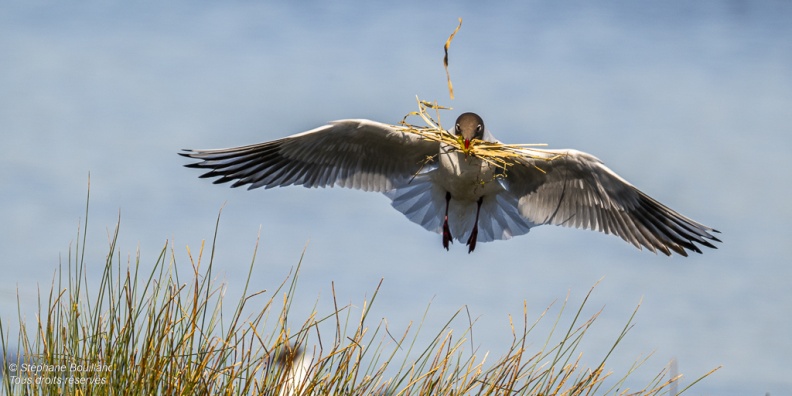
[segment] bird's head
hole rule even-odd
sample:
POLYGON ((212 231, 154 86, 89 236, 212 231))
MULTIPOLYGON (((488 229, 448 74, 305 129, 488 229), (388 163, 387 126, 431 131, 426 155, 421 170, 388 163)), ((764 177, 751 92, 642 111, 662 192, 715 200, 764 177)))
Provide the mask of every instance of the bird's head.
POLYGON ((484 130, 485 130, 484 123, 481 117, 476 114, 471 112, 467 112, 460 115, 457 119, 455 124, 454 133, 460 141, 463 146, 465 151, 469 151, 471 142, 475 139, 483 140, 484 130))

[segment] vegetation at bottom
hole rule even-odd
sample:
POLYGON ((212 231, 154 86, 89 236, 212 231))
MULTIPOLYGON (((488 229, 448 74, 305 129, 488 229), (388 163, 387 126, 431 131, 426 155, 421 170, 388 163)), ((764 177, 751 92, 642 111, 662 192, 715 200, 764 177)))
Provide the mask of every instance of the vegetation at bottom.
POLYGON ((203 243, 196 255, 187 248, 188 274, 177 263, 177 252, 166 243, 151 270, 143 271, 139 256, 124 262, 116 247, 118 224, 111 236, 99 283, 90 282, 85 256, 86 230, 78 231, 77 242, 70 248, 67 263, 60 265, 48 292, 39 292, 39 312, 34 321, 27 321, 20 307, 18 329, 7 329, 7 322, 0 318, 0 340, 4 357, 1 393, 9 395, 40 395, 59 394, 82 395, 148 394, 176 395, 313 395, 336 394, 365 395, 656 395, 674 393, 680 376, 671 377, 666 367, 641 389, 628 389, 625 382, 645 358, 623 373, 606 372, 606 362, 633 324, 634 312, 620 332, 613 335, 613 346, 595 367, 582 367, 579 347, 599 314, 581 317, 588 296, 579 304, 571 321, 563 317, 569 301, 565 301, 554 319, 548 310, 534 320, 529 320, 526 303, 522 314, 512 319, 510 347, 504 351, 480 353, 469 340, 476 322, 468 319, 461 331, 453 329, 457 317, 467 313, 463 306, 436 335, 419 337, 425 317, 402 333, 393 335, 381 320, 370 324, 370 315, 381 284, 375 286, 372 296, 356 305, 339 306, 334 296, 331 312, 313 312, 305 318, 296 319, 289 314, 298 281, 300 263, 273 291, 251 290, 254 252, 241 299, 230 304, 224 301, 225 286, 213 280, 214 240, 206 253, 203 243), (537 324, 544 320, 554 320, 550 334, 536 334, 537 324))

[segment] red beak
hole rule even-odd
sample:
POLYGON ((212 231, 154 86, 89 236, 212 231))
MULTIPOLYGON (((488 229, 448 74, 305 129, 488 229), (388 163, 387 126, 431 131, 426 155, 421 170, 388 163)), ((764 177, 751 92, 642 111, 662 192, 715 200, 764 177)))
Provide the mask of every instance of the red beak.
POLYGON ((465 150, 468 150, 470 145, 470 139, 465 139, 464 142, 464 146, 465 150))

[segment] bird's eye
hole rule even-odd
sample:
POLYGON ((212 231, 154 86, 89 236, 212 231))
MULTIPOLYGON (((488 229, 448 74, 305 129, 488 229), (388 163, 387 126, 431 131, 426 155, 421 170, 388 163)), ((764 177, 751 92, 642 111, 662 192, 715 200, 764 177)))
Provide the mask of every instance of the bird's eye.
POLYGON ((476 130, 477 133, 481 133, 482 129, 482 125, 478 124, 480 125, 477 125, 476 130))
POLYGON ((461 125, 457 124, 455 126, 455 132, 458 136, 460 133, 460 126, 461 125))

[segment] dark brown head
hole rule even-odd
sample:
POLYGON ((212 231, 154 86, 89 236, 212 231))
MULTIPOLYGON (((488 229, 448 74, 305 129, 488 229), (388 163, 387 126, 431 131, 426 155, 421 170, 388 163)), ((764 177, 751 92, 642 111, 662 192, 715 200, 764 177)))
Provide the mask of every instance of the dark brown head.
POLYGON ((483 138, 485 127, 482 118, 476 114, 471 112, 461 114, 457 119, 454 130, 454 135, 463 137, 464 147, 467 151, 472 140, 475 139, 483 140, 483 138))

